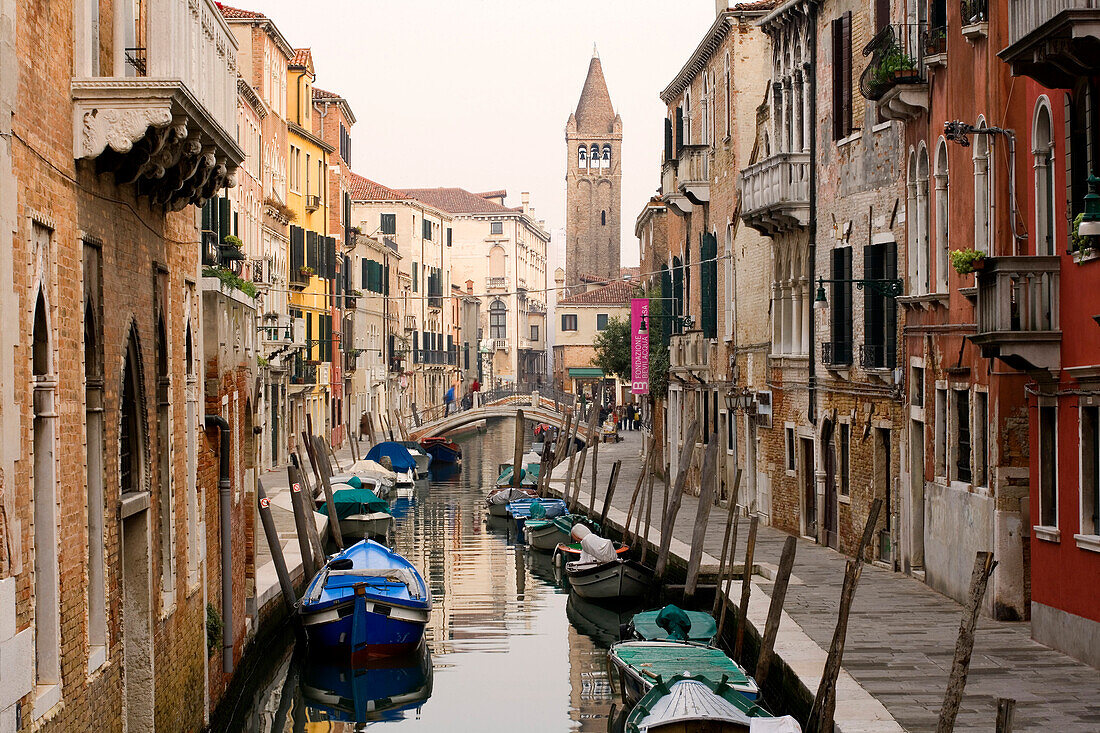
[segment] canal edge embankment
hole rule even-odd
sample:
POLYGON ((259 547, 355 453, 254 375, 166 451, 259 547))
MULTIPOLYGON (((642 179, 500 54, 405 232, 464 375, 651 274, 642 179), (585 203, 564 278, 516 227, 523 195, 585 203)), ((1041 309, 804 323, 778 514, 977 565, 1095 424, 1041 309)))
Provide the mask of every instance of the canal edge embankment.
MULTIPOLYGON (((811 700, 820 683, 828 652, 818 645, 787 613, 783 611, 774 646, 776 659, 789 673, 784 677, 800 686, 799 697, 811 700)), ((883 704, 842 668, 836 684, 836 708, 834 720, 835 729, 843 733, 870 731, 889 733, 904 730, 883 704)), ((766 620, 770 604, 770 596, 759 583, 753 582, 747 616, 750 626, 749 631, 758 641, 766 620)), ((690 546, 673 535, 670 541, 669 565, 686 569, 690 546)), ((548 484, 549 492, 562 498, 569 463, 563 462, 552 472, 548 484)), ((621 535, 626 523, 626 514, 612 504, 607 511, 607 526, 621 535)), ((716 574, 720 561, 704 550, 701 565, 701 574, 716 574)), ((775 566, 768 563, 754 562, 753 572, 774 578, 775 566)), ((659 529, 655 527, 650 530, 650 550, 655 559, 661 537, 659 529)), ((592 496, 583 482, 579 490, 579 506, 587 507, 592 496)), ((597 496, 597 510, 603 511, 603 498, 597 496)), ((800 582, 792 575, 791 583, 800 582)), ((737 582, 730 589, 741 587, 737 582)))

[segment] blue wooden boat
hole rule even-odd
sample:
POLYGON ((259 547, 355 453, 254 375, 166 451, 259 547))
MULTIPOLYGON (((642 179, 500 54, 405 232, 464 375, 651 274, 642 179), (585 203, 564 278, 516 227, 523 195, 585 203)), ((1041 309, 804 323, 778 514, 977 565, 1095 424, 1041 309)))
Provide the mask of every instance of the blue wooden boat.
POLYGON ((411 471, 414 479, 417 475, 418 469, 415 458, 410 454, 406 447, 397 442, 385 441, 372 446, 366 455, 366 459, 380 463, 383 457, 388 457, 393 467, 393 471, 399 474, 411 471))
POLYGON ((432 455, 434 461, 445 464, 452 464, 460 462, 462 457, 462 452, 458 444, 442 436, 424 438, 420 444, 426 452, 432 455))
POLYGON ((311 654, 305 660, 300 687, 305 704, 311 711, 310 720, 355 723, 401 720, 405 711, 419 707, 431 696, 433 680, 431 656, 426 644, 421 644, 412 654, 396 657, 374 658, 357 665, 334 663, 323 655, 311 654))
POLYGON ((536 508, 536 503, 542 507, 541 511, 535 510, 535 518, 542 519, 559 517, 568 513, 566 503, 560 499, 533 498, 529 499, 519 499, 509 502, 507 506, 508 515, 515 520, 518 534, 522 535, 525 521, 532 516, 532 510, 536 508))
POLYGON ((348 652, 352 659, 398 654, 414 649, 422 640, 432 605, 430 591, 416 568, 404 558, 374 541, 364 540, 332 557, 310 583, 299 605, 298 612, 310 642, 316 646, 348 652))

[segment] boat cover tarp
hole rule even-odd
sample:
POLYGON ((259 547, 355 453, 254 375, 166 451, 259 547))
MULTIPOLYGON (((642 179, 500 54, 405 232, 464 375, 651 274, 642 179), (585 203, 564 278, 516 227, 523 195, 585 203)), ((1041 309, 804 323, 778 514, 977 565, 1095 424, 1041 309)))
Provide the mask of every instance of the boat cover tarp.
POLYGON ((639 730, 646 731, 659 725, 669 725, 676 722, 699 721, 717 721, 740 724, 746 726, 751 725, 752 718, 732 702, 714 693, 704 682, 690 679, 676 682, 670 686, 669 692, 654 703, 649 714, 639 723, 639 730))
POLYGON ((529 518, 540 520, 546 518, 546 507, 537 499, 531 503, 529 518))
POLYGON ((783 716, 775 718, 753 718, 750 723, 749 729, 751 733, 801 733, 802 729, 796 719, 791 716, 783 716))
POLYGON ((377 444, 368 451, 366 458, 373 461, 380 462, 382 457, 389 457, 396 472, 402 472, 416 469, 415 459, 403 445, 395 442, 386 441, 377 444))
POLYGON ((612 540, 600 537, 594 533, 590 533, 581 540, 581 548, 580 563, 587 563, 592 562, 599 563, 610 562, 617 559, 616 551, 612 540))
POLYGON ((635 632, 639 637, 645 640, 663 640, 670 638, 667 629, 661 625, 659 619, 661 614, 669 608, 675 608, 687 617, 690 622, 685 639, 689 641, 707 642, 717 634, 717 625, 714 619, 710 614, 700 611, 685 611, 674 606, 669 606, 659 611, 649 611, 636 614, 632 620, 635 632))
POLYGON ((362 480, 359 476, 346 474, 342 474, 338 475, 330 476, 330 483, 334 488, 336 484, 345 484, 355 489, 362 488, 362 480))
POLYGON ((530 499, 531 495, 522 489, 508 487, 510 488, 504 488, 488 496, 487 501, 491 504, 506 504, 516 500, 525 499, 530 499))
POLYGON ((655 676, 659 675, 668 680, 674 675, 688 673, 694 675, 700 675, 713 680, 720 680, 723 675, 728 675, 729 685, 742 686, 751 682, 744 670, 719 649, 695 644, 664 642, 627 642, 614 646, 612 652, 626 664, 638 670, 643 670, 655 676))
POLYGON ((660 611, 656 619, 656 624, 667 632, 669 639, 683 641, 687 640, 692 624, 690 617, 682 610, 673 604, 669 604, 660 611))
MULTIPOLYGON (((375 512, 388 512, 388 503, 373 493, 370 489, 358 488, 347 488, 334 491, 333 500, 338 518, 342 519, 350 516, 375 512)), ((317 510, 323 514, 328 515, 327 502, 317 510)))
POLYGON ((352 464, 343 475, 358 475, 366 477, 377 477, 392 484, 396 481, 397 476, 396 473, 387 469, 379 463, 373 460, 362 459, 352 464))

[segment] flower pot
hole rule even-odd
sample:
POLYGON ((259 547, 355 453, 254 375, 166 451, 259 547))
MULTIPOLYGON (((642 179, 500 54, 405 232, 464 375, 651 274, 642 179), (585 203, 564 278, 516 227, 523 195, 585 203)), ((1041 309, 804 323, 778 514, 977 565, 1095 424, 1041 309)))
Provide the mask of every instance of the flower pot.
POLYGON ((985 258, 980 258, 972 261, 972 271, 977 272, 984 270, 986 262, 985 258))

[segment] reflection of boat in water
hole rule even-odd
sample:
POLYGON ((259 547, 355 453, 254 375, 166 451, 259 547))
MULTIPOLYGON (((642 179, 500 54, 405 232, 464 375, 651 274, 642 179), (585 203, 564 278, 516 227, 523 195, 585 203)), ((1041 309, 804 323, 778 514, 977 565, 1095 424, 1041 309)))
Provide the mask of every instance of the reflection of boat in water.
POLYGON ((525 557, 530 572, 535 578, 548 585, 554 587, 561 587, 561 579, 555 571, 555 565, 553 557, 549 554, 537 552, 526 552, 525 557))
POLYGON ((575 594, 570 594, 566 606, 567 618, 577 631, 589 637, 602 646, 610 646, 620 641, 620 629, 629 622, 636 609, 613 609, 587 601, 575 594))
POLYGON ((403 719, 403 711, 419 707, 431 696, 433 680, 431 656, 426 644, 421 644, 413 653, 404 656, 369 660, 366 664, 351 666, 332 664, 329 656, 313 654, 305 660, 300 686, 310 721, 359 722, 403 719))

